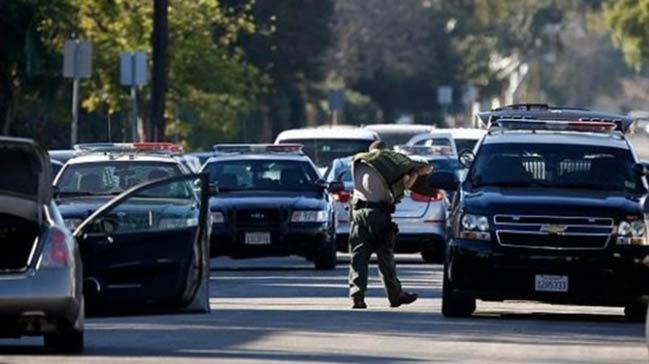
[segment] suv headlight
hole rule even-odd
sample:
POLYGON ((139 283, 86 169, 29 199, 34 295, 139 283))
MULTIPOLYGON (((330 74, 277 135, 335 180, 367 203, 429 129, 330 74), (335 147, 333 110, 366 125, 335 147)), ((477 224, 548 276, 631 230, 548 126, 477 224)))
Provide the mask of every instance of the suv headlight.
POLYGON ((485 216, 469 214, 462 215, 461 224, 462 228, 460 234, 462 239, 477 240, 491 240, 490 229, 489 219, 485 216))
POLYGON ((224 223, 224 215, 222 212, 218 211, 214 211, 210 213, 211 221, 212 224, 220 224, 224 223))
POLYGON ((323 223, 328 221, 329 216, 328 211, 324 210, 305 210, 303 211, 295 211, 292 213, 291 222, 297 223, 314 222, 323 223))
POLYGON ((647 228, 644 220, 642 219, 631 221, 621 221, 618 226, 617 231, 617 245, 649 245, 649 241, 647 239, 647 228))
POLYGON ((69 219, 64 219, 64 223, 67 229, 73 232, 80 226, 83 221, 83 219, 73 218, 69 219))

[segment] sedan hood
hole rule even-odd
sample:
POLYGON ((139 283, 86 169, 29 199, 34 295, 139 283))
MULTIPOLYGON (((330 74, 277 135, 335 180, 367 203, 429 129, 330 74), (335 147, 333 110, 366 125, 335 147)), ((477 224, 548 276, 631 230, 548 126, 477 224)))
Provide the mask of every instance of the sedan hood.
POLYGON ((114 196, 92 196, 90 197, 85 197, 63 198, 58 200, 57 204, 62 215, 65 219, 74 218, 84 219, 114 198, 114 196))
POLYGON ((262 192, 256 191, 244 192, 224 192, 210 199, 210 205, 212 210, 234 210, 244 208, 277 209, 298 209, 313 210, 324 209, 326 205, 326 201, 322 198, 322 193, 318 192, 262 192))
POLYGON ((463 197, 465 211, 476 214, 493 215, 501 214, 524 215, 536 215, 600 217, 621 217, 627 215, 632 215, 636 216, 642 213, 643 198, 631 197, 621 193, 606 191, 592 191, 557 189, 505 188, 489 187, 470 192, 465 192, 463 197))

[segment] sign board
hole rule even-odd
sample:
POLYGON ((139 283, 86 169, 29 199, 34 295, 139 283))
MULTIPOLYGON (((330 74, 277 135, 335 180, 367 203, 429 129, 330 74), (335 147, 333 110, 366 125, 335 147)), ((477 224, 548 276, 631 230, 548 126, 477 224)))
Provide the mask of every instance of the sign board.
POLYGON ((332 89, 328 91, 328 102, 330 111, 341 111, 344 109, 345 99, 344 90, 340 89, 332 89))
POLYGON ((147 84, 147 58, 145 53, 141 51, 135 52, 122 52, 120 55, 120 84, 126 86, 141 86, 147 84))
POLYGON ((448 105, 452 104, 453 98, 453 90, 452 86, 439 86, 437 92, 437 100, 438 104, 443 105, 448 105))
POLYGON ((67 40, 64 45, 63 76, 67 78, 87 78, 91 77, 92 67, 92 54, 93 52, 92 45, 89 41, 79 40, 67 40))

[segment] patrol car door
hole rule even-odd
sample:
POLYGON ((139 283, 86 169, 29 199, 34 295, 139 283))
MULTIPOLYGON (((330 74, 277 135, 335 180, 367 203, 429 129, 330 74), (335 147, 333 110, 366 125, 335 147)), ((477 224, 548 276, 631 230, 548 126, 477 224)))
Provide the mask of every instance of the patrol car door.
POLYGON ((195 312, 209 312, 208 280, 209 274, 208 193, 208 177, 203 174, 191 174, 147 182, 136 186, 117 196, 90 216, 73 232, 79 243, 82 258, 86 304, 90 310, 95 309, 103 313, 123 309, 167 311, 189 310, 195 312), (195 191, 196 183, 201 187, 195 191))

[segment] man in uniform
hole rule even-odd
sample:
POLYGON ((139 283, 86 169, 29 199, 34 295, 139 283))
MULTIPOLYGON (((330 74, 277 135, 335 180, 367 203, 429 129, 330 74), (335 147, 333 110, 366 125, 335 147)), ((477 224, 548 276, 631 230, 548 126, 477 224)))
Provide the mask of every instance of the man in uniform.
POLYGON ((394 211, 396 203, 399 203, 406 189, 411 189, 427 195, 434 195, 435 191, 426 186, 426 177, 433 169, 428 163, 415 161, 403 154, 386 149, 383 142, 378 141, 371 144, 369 153, 361 153, 353 157, 352 170, 354 190, 350 208, 351 212, 351 230, 349 239, 351 259, 349 278, 350 292, 354 309, 363 309, 367 308, 364 298, 367 287, 369 259, 373 253, 377 253, 378 264, 391 308, 414 302, 418 295, 404 291, 398 278, 394 258, 394 244, 398 228, 392 221, 391 215, 394 211))

